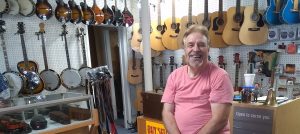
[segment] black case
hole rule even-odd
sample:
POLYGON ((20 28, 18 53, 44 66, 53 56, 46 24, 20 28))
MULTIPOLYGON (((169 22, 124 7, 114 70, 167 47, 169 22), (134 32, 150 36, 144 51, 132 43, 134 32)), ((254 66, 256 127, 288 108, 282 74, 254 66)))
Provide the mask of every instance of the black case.
POLYGON ((147 92, 142 92, 143 102, 143 108, 144 116, 147 117, 155 119, 162 120, 162 114, 163 104, 161 102, 162 95, 161 93, 147 92))

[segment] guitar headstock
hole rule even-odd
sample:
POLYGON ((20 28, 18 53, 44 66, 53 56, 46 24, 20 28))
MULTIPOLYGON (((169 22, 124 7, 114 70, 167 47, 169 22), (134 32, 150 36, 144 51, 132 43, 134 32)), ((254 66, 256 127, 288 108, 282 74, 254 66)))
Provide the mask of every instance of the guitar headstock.
POLYGON ((241 63, 239 55, 240 57, 240 54, 239 53, 235 53, 234 56, 234 63, 236 64, 240 64, 241 63))
POLYGON ((255 59, 256 53, 254 52, 249 52, 248 55, 248 63, 255 63, 255 59))
POLYGON ((18 29, 17 33, 20 34, 24 34, 25 33, 24 24, 23 22, 18 22, 17 26, 18 28, 18 29))
POLYGON ((39 24, 40 30, 39 32, 41 33, 45 33, 45 24, 43 23, 41 23, 39 24))
POLYGON ((224 56, 220 55, 219 57, 218 55, 218 63, 219 65, 223 65, 224 63, 224 56))
POLYGON ((66 29, 66 25, 64 23, 62 26, 62 30, 63 30, 61 35, 65 35, 69 33, 68 32, 66 29))
POLYGON ((6 31, 5 28, 5 21, 1 20, 0 21, 0 33, 4 33, 6 31))
POLYGON ((170 56, 169 61, 169 65, 175 65, 174 56, 170 56))

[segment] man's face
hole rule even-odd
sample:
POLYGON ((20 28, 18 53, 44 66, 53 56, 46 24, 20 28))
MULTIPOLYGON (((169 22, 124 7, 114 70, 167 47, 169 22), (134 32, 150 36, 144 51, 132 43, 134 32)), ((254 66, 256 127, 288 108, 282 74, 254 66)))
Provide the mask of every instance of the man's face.
POLYGON ((187 64, 191 67, 196 68, 204 66, 207 63, 208 59, 208 54, 209 50, 208 41, 206 37, 202 34, 198 32, 194 32, 196 33, 192 33, 186 37, 184 47, 185 45, 185 57, 187 64))

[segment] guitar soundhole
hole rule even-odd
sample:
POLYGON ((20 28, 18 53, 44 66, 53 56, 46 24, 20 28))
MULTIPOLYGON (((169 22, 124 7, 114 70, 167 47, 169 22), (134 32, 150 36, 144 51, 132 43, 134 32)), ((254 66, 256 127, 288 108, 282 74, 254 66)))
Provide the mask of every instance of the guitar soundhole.
POLYGON ((179 26, 180 28, 180 23, 177 23, 176 25, 177 29, 176 27, 175 32, 176 33, 178 34, 180 30, 179 26))
POLYGON ((282 39, 286 39, 288 35, 288 33, 286 32, 281 32, 280 35, 282 39))
POLYGON ((258 21, 259 19, 259 15, 254 13, 251 15, 251 20, 254 21, 258 21))
POLYGON ((295 34, 293 33, 295 32, 291 31, 288 33, 288 37, 291 38, 293 38, 295 34))
POLYGON ((205 19, 202 23, 202 25, 206 26, 209 30, 210 22, 211 21, 206 20, 205 19))
POLYGON ((219 25, 223 25, 224 24, 224 20, 221 18, 220 17, 217 21, 218 26, 219 25))
POLYGON ((159 25, 156 27, 157 31, 162 31, 163 27, 160 25, 159 25))
POLYGON ((176 30, 177 28, 177 27, 176 23, 172 23, 171 26, 172 29, 176 30))
POLYGON ((242 15, 239 13, 238 13, 234 15, 234 19, 236 23, 240 23, 243 19, 242 15))
POLYGON ((275 31, 269 31, 269 36, 270 38, 274 38, 276 34, 275 31))

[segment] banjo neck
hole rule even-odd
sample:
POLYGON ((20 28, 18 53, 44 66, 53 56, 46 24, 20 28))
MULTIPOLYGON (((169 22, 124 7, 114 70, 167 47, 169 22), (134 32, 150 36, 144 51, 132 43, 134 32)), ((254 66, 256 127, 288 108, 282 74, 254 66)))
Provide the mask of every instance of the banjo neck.
POLYGON ((0 35, 1 40, 2 40, 1 44, 2 46, 2 50, 4 55, 4 59, 6 68, 7 71, 11 71, 10 66, 9 68, 9 63, 8 58, 7 51, 4 39, 4 36, 2 32, 0 35))
POLYGON ((39 24, 40 30, 39 32, 36 32, 36 34, 39 38, 39 35, 41 35, 42 47, 43 57, 45 68, 45 70, 48 70, 47 54, 46 52, 45 41, 44 35, 45 33, 45 29, 44 31, 45 24, 43 23, 41 23, 39 24))
POLYGON ((68 32, 66 30, 66 25, 64 24, 62 25, 63 31, 61 35, 61 37, 62 35, 65 42, 65 48, 67 60, 68 69, 71 69, 71 66, 70 61, 68 48, 66 34, 68 34, 68 32))
POLYGON ((80 28, 78 29, 77 29, 79 33, 78 32, 78 37, 81 37, 79 38, 81 41, 82 52, 83 58, 83 67, 87 67, 87 60, 86 55, 85 44, 84 35, 85 37, 84 28, 80 28))
POLYGON ((24 35, 22 34, 20 34, 22 49, 24 59, 25 67, 26 70, 29 70, 29 62, 28 58, 25 44, 24 35))

